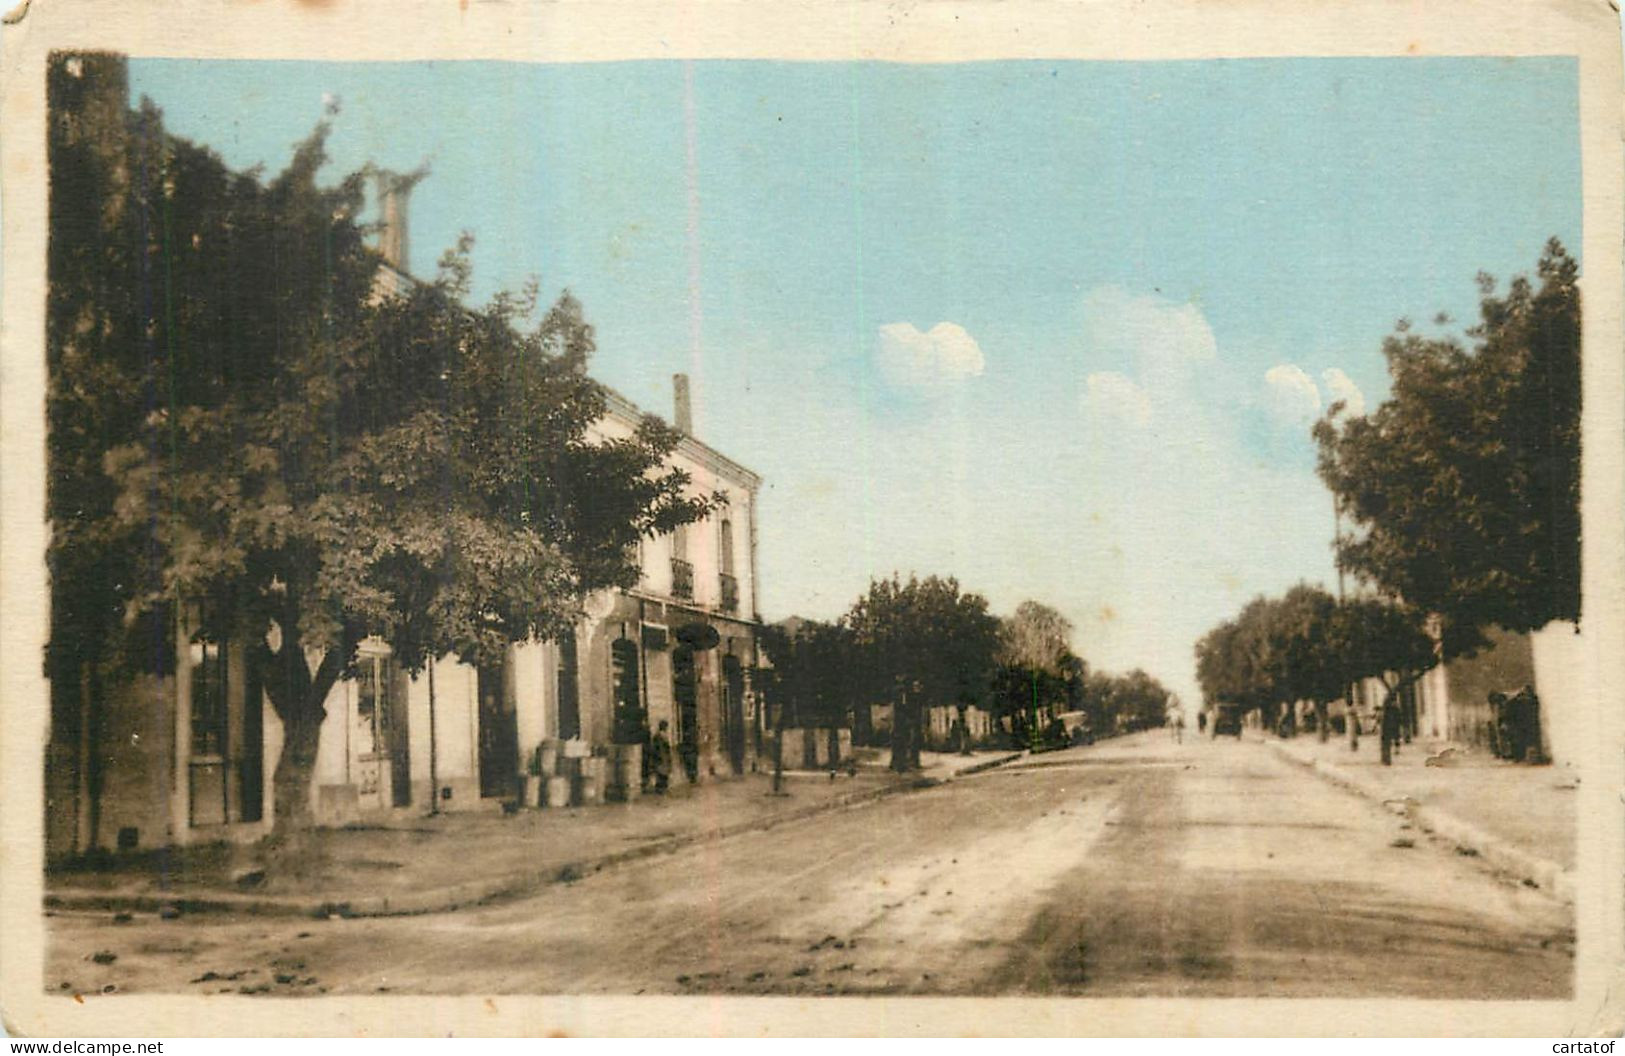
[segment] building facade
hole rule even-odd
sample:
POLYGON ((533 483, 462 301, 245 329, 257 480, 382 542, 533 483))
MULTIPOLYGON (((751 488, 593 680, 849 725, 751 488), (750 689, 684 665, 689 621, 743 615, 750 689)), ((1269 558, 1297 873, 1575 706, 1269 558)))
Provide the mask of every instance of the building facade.
MULTIPOLYGON (((640 544, 638 586, 585 598, 585 618, 562 640, 515 643, 500 664, 479 668, 446 656, 410 678, 378 640, 361 644, 355 676, 338 682, 329 694, 310 790, 317 823, 337 826, 404 813, 495 809, 518 798, 531 758, 544 741, 574 742, 577 755, 636 740, 665 720, 678 762, 673 781, 693 783, 750 772, 763 755, 764 725, 758 693, 757 475, 690 435, 685 378, 678 378, 677 422, 683 434, 669 461, 688 473, 695 495, 722 495, 723 504, 705 520, 640 544)), ((47 752, 47 851, 54 859, 98 848, 133 850, 204 842, 257 840, 271 832, 274 770, 282 748, 282 723, 254 678, 242 644, 195 641, 183 613, 173 631, 172 662, 101 688, 99 714, 66 715, 54 722, 47 752)), ((591 431, 599 441, 631 435, 644 415, 626 399, 609 391, 606 415, 591 431)))

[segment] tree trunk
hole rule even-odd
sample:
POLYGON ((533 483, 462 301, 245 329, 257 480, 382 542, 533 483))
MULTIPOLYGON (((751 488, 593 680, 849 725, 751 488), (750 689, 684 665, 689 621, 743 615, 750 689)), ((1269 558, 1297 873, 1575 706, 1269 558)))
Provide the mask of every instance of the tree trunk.
POLYGON ((1319 742, 1326 743, 1329 739, 1328 701, 1317 700, 1314 705, 1316 718, 1317 738, 1319 742))
POLYGON ((314 676, 311 672, 303 648, 295 634, 284 631, 281 648, 274 653, 262 642, 250 652, 251 662, 258 665, 264 687, 283 726, 283 743, 273 778, 273 841, 284 848, 283 858, 297 869, 309 842, 307 837, 315 822, 309 798, 328 693, 341 675, 354 645, 350 641, 327 649, 314 676))
POLYGON ((909 724, 908 694, 904 692, 893 708, 891 769, 898 773, 905 773, 909 767, 909 756, 912 739, 909 724))
POLYGON ((1355 694, 1351 684, 1346 691, 1345 708, 1345 720, 1350 751, 1357 751, 1359 746, 1359 721, 1357 708, 1354 700, 1355 694))
POLYGON ((923 707, 916 711, 912 725, 912 735, 910 740, 909 767, 912 771, 922 769, 921 755, 923 747, 924 731, 924 722, 923 707))
POLYGON ((319 743, 321 727, 325 712, 319 703, 313 708, 307 704, 282 715, 284 739, 274 775, 274 831, 279 836, 287 836, 311 828, 314 818, 310 800, 310 792, 319 743))

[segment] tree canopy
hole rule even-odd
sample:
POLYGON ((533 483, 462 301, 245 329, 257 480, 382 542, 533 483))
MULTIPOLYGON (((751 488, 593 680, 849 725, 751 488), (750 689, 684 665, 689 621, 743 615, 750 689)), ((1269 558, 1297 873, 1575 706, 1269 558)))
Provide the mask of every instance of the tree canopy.
POLYGON ((906 582, 895 576, 872 581, 868 592, 856 600, 842 620, 869 659, 867 670, 871 692, 879 699, 890 699, 901 686, 922 699, 944 704, 977 699, 986 692, 998 643, 998 620, 990 612, 986 598, 978 594, 963 592, 955 578, 911 576, 906 582))
POLYGON ((1462 336, 1424 336, 1404 321, 1382 346, 1392 380, 1392 395, 1366 416, 1346 417, 1337 403, 1315 427, 1320 474, 1356 527, 1336 544, 1343 567, 1416 610, 1438 614, 1447 658, 1479 646, 1479 629, 1492 623, 1517 632, 1537 628, 1554 619, 1580 618, 1580 301, 1577 264, 1554 238, 1535 267, 1538 284, 1521 275, 1500 295, 1492 278, 1480 274, 1480 320, 1462 336))
POLYGON ((436 277, 385 294, 361 224, 362 173, 321 184, 331 112, 274 178, 230 171, 214 154, 165 132, 157 109, 124 110, 121 66, 111 59, 52 69, 53 101, 66 104, 53 129, 51 437, 54 599, 71 612, 97 590, 85 570, 120 561, 113 594, 131 614, 182 604, 198 637, 243 642, 286 732, 277 778, 277 822, 308 820, 308 778, 328 689, 352 666, 360 640, 381 637, 409 671, 448 651, 473 662, 495 659, 511 641, 557 635, 577 620, 585 593, 635 581, 632 543, 705 515, 714 503, 665 462, 677 435, 652 417, 626 439, 594 439, 588 429, 605 415, 604 390, 585 373, 594 338, 580 306, 567 292, 538 317, 535 287, 468 307, 468 239, 447 253, 436 277))
POLYGON ((1324 724, 1325 705, 1343 695, 1352 680, 1380 678, 1392 693, 1438 664, 1442 654, 1416 610, 1387 600, 1365 597, 1340 602, 1318 587, 1300 583, 1279 598, 1256 597, 1234 618, 1215 627, 1197 643, 1197 675, 1205 697, 1211 701, 1237 704, 1246 710, 1272 711, 1278 706, 1309 700, 1316 705, 1324 724))

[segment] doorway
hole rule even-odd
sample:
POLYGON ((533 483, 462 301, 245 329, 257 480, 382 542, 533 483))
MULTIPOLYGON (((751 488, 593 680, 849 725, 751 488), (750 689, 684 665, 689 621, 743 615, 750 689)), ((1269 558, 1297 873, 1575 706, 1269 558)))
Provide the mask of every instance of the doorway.
POLYGON ((690 783, 698 781, 699 746, 698 709, 698 682, 694 648, 682 644, 672 651, 673 692, 678 721, 678 754, 690 783))
POLYGON ((742 665, 738 658, 730 654, 722 658, 723 679, 723 697, 722 706, 725 744, 730 765, 735 774, 744 774, 745 764, 746 734, 744 710, 744 678, 742 665))
POLYGON ((389 655, 367 654, 360 658, 351 738, 359 805, 368 810, 407 805, 411 802, 405 675, 389 655))

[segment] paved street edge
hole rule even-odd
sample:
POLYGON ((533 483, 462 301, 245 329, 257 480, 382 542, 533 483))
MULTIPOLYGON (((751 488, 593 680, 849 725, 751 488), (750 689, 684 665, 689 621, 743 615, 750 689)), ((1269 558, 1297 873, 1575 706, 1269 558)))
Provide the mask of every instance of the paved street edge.
POLYGON ((823 814, 938 785, 1008 764, 1028 754, 1016 751, 981 762, 941 777, 923 776, 833 798, 827 801, 708 831, 653 840, 607 854, 544 869, 505 874, 501 877, 394 896, 342 901, 239 895, 128 894, 80 892, 46 893, 43 903, 46 909, 200 913, 232 912, 252 915, 355 918, 415 915, 451 911, 525 895, 555 883, 572 881, 628 863, 675 852, 692 845, 763 831, 823 814))
POLYGON ((1333 785, 1384 806, 1400 804, 1405 815, 1421 830, 1454 844, 1459 850, 1476 856, 1491 866, 1571 906, 1575 899, 1575 878, 1573 872, 1552 861, 1528 853, 1447 812, 1425 806, 1408 797, 1397 798, 1386 791, 1348 772, 1296 752, 1289 745, 1266 739, 1265 744, 1282 759, 1313 772, 1333 785))

